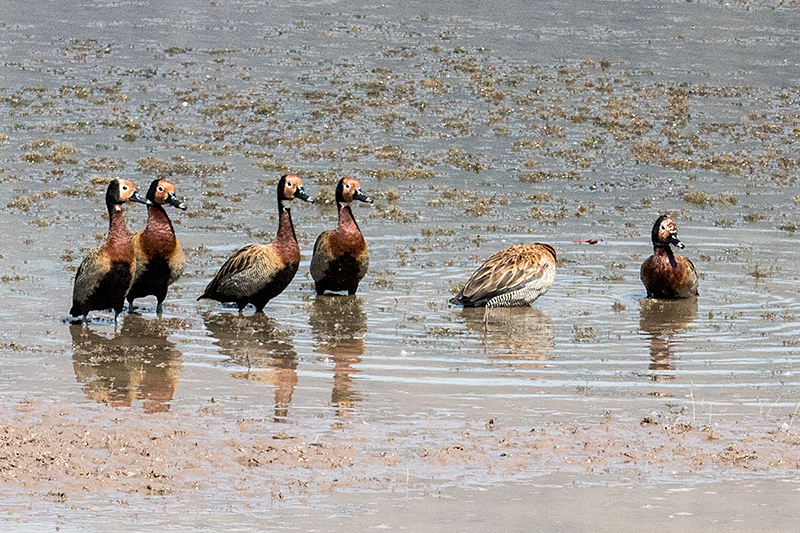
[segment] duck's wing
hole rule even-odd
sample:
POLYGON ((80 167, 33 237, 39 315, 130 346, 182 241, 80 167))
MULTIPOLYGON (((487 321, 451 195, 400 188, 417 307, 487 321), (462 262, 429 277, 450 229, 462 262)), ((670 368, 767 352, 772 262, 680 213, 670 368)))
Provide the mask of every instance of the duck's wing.
POLYGON ((102 253, 102 248, 98 248, 90 252, 83 260, 77 270, 74 282, 73 293, 73 301, 82 303, 89 299, 98 287, 102 279, 111 269, 111 263, 107 255, 102 253))
POLYGON ((318 281, 324 277, 330 263, 334 259, 330 244, 330 238, 335 230, 326 230, 320 234, 315 242, 310 268, 310 272, 313 280, 318 281))
POLYGON ((283 266, 274 248, 270 245, 254 244, 236 250, 220 268, 214 278, 207 287, 202 297, 209 297, 222 296, 236 299, 256 293, 272 280, 276 274, 283 266))
POLYGON ((489 258, 474 272, 461 292, 453 299, 458 303, 466 303, 474 305, 481 305, 493 298, 502 294, 519 290, 525 287, 541 290, 546 290, 551 285, 555 263, 554 253, 550 246, 530 245, 513 246, 500 251, 489 258))
POLYGON ((141 242, 142 232, 138 232, 131 236, 131 241, 136 259, 136 268, 133 277, 133 283, 135 284, 139 277, 147 270, 148 264, 148 258, 144 250, 141 242))
POLYGON ((175 244, 175 248, 168 261, 170 272, 170 276, 168 284, 171 285, 181 277, 184 271, 186 262, 186 257, 178 240, 176 238, 175 244))

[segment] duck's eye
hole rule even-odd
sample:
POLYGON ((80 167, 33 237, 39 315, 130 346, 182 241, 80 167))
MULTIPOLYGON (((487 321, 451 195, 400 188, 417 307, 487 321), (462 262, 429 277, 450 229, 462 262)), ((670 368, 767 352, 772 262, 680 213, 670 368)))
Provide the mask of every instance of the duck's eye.
POLYGON ((344 188, 346 189, 350 189, 351 187, 351 185, 349 184, 344 184, 344 188))
POLYGON ((127 191, 128 190, 128 186, 124 185, 123 184, 122 189, 123 191, 127 191))
POLYGON ((156 189, 160 192, 163 192, 164 191, 164 187, 162 186, 160 186, 156 189))

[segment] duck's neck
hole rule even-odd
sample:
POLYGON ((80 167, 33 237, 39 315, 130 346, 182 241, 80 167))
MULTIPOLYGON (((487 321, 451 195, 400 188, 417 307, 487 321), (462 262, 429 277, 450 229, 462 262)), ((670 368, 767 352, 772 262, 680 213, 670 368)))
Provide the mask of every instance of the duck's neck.
POLYGON ((109 205, 109 228, 106 243, 111 249, 124 250, 128 248, 132 248, 130 238, 124 218, 122 210, 120 205, 109 205))
POLYGON ((289 207, 284 206, 282 202, 279 202, 279 221, 277 233, 275 239, 275 243, 292 243, 297 247, 297 240, 295 230, 291 216, 291 212, 289 207))
POLYGON ((174 228, 168 215, 164 208, 160 205, 154 204, 149 206, 148 207, 148 218, 147 225, 145 229, 146 232, 165 232, 165 231, 174 236, 174 228))
POLYGON ((666 255, 673 258, 673 252, 669 244, 657 243, 653 243, 654 251, 655 255, 666 255))
POLYGON ((273 245, 281 258, 285 265, 298 265, 300 261, 300 252, 296 237, 294 226, 292 221, 290 209, 284 206, 279 201, 279 221, 278 230, 273 245))
POLYGON ((147 206, 147 227, 152 227, 157 228, 161 227, 168 228, 170 233, 175 234, 175 228, 172 227, 172 221, 170 220, 166 210, 158 204, 155 204, 147 206))
POLYGON ((672 267, 677 267, 677 262, 675 256, 669 244, 654 243, 654 255, 666 258, 666 259, 672 267))
POLYGON ((356 232, 360 232, 360 229, 355 219, 350 206, 337 201, 338 212, 339 216, 338 223, 338 229, 342 231, 348 232, 352 231, 356 232))

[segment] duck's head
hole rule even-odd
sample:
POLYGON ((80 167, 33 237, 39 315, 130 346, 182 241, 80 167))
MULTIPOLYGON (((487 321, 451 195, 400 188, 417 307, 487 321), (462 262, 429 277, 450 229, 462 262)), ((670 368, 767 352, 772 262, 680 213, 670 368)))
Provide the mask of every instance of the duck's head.
POLYGON ((109 184, 106 193, 106 203, 110 210, 113 206, 119 206, 129 201, 149 205, 153 202, 142 197, 131 182, 127 180, 119 178, 114 178, 109 184))
POLYGON ((372 204, 373 200, 361 191, 359 182, 353 178, 349 177, 344 177, 339 182, 336 189, 336 201, 342 203, 348 203, 354 200, 372 204))
POLYGON ((173 184, 166 180, 160 179, 156 179, 151 184, 146 196, 147 200, 159 205, 163 205, 168 204, 185 211, 187 209, 187 205, 179 200, 175 194, 175 188, 173 184))
POLYGON ((295 175, 287 174, 280 178, 277 187, 278 200, 280 202, 285 200, 290 201, 296 198, 308 202, 313 203, 313 199, 304 190, 301 178, 295 175))
POLYGON ((667 247, 671 244, 676 246, 679 248, 684 248, 684 244, 677 238, 677 227, 674 221, 667 215, 662 215, 656 220, 652 230, 652 241, 654 246, 660 246, 667 247))

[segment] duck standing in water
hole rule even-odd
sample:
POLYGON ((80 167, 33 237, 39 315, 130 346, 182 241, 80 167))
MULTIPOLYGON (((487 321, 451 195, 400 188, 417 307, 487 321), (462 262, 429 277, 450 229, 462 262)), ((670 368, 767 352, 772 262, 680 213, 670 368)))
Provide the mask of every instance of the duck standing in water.
POLYGON ((124 308, 125 297, 131 286, 136 266, 135 254, 124 218, 121 205, 129 201, 147 204, 151 203, 140 196, 131 182, 123 179, 115 178, 108 186, 105 199, 109 215, 109 230, 104 244, 99 248, 89 253, 80 264, 75 276, 73 292, 73 303, 70 313, 74 318, 82 316, 84 320, 90 311, 111 309, 115 310, 115 321, 124 308))
POLYGON ((294 175, 283 175, 277 184, 277 196, 279 223, 276 237, 271 244, 254 244, 238 249, 221 267, 198 300, 207 298, 223 302, 235 302, 240 311, 249 303, 253 304, 258 312, 262 312, 267 302, 282 292, 289 284, 296 274, 300 260, 300 252, 289 207, 283 204, 296 198, 309 202, 314 202, 304 191, 301 178, 294 175))
POLYGON ((145 229, 132 237, 132 242, 136 256, 136 269, 132 286, 127 295, 129 310, 133 310, 134 299, 153 295, 157 297, 156 313, 160 315, 162 311, 162 304, 166 296, 169 286, 181 276, 185 267, 186 259, 175 233, 171 220, 162 206, 167 204, 185 211, 188 207, 176 197, 174 185, 166 180, 155 179, 151 184, 145 198, 152 203, 148 206, 148 221, 145 229))
POLYGON ((654 254, 644 261, 641 267, 640 276, 650 298, 676 299, 692 297, 698 295, 698 276, 694 264, 686 256, 674 255, 670 245, 674 245, 681 249, 685 246, 677 237, 677 228, 675 223, 668 215, 662 215, 655 222, 651 234, 654 250, 654 254))
POLYGON ((551 287, 555 277, 557 260, 554 248, 547 244, 535 243, 531 244, 511 246, 496 253, 484 262, 472 275, 462 290, 450 300, 451 304, 467 307, 513 307, 529 305, 546 292, 551 287))
POLYGON ((373 200, 362 192, 358 181, 349 177, 344 177, 339 181, 335 193, 339 218, 337 228, 325 231, 319 235, 315 243, 310 271, 315 283, 316 294, 320 295, 328 291, 347 291, 349 295, 355 294, 361 281, 366 275, 369 265, 369 254, 366 242, 354 217, 350 204, 354 200, 372 204, 373 200))

